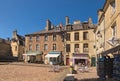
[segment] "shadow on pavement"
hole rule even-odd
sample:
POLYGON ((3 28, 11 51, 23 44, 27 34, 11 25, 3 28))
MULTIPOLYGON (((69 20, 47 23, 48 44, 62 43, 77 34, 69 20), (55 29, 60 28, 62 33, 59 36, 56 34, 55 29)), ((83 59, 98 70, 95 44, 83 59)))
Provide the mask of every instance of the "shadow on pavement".
POLYGON ((99 78, 90 78, 92 79, 87 79, 75 80, 78 81, 115 81, 113 80, 109 80, 111 79, 107 80, 103 80, 99 78))
POLYGON ((80 81, 104 81, 97 78, 90 78, 92 79, 87 79, 77 80, 80 81))

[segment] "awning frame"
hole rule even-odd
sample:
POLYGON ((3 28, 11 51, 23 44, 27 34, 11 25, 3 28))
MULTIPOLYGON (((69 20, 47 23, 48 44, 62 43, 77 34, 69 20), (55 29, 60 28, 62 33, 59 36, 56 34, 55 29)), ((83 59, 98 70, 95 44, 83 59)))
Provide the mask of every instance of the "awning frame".
POLYGON ((52 58, 56 58, 61 54, 48 54, 44 57, 46 57, 49 58, 47 57, 52 58))

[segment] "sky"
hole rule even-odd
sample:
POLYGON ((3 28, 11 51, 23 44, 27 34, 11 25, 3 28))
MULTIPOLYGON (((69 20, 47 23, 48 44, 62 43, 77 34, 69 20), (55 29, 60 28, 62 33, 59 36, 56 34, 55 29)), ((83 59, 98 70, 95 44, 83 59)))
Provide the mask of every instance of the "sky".
POLYGON ((70 22, 72 24, 74 20, 79 20, 82 22, 87 21, 89 17, 91 17, 93 21, 94 24, 98 23, 97 22, 97 11, 102 8, 105 2, 105 0, 0 0, 0 38, 2 38, 7 39, 8 37, 11 38, 12 36, 12 32, 15 30, 17 30, 18 34, 25 36, 26 34, 30 34, 34 32, 41 31, 39 30, 44 30, 46 25, 46 20, 49 19, 52 23, 53 25, 57 25, 61 23, 64 25, 65 23, 65 16, 69 16, 70 22))

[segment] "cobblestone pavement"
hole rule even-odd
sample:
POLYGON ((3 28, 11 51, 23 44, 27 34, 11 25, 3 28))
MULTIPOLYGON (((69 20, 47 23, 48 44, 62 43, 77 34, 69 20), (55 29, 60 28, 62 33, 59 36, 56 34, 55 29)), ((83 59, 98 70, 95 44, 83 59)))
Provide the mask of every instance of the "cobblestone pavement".
POLYGON ((75 78, 79 79, 77 80, 80 81, 98 81, 99 76, 98 78, 97 74, 96 67, 90 67, 88 72, 85 72, 77 71, 77 74, 75 74, 75 78))
POLYGON ((32 64, 16 63, 0 63, 0 81, 62 81, 64 77, 67 73, 68 70, 66 66, 64 67, 60 67, 63 69, 59 72, 50 72, 51 69, 49 65, 39 64, 32 64))
MULTIPOLYGON (((66 76, 66 75, 70 73, 70 68, 69 70, 68 66, 61 66, 62 70, 59 72, 50 72, 51 68, 51 66, 50 65, 40 64, 35 64, 29 63, 31 64, 20 63, 16 63, 12 62, 14 63, 0 63, 0 81, 63 81, 63 80, 66 76)), ((76 77, 77 81, 101 81, 97 75, 96 67, 90 67, 89 72, 82 72, 78 71, 76 75, 75 73, 75 79, 76 77)), ((113 81, 111 80, 105 80, 108 81, 113 81)))
MULTIPOLYGON (((100 79, 98 75, 97 77, 97 74, 96 67, 90 67, 88 72, 82 72, 78 71, 76 75, 75 73, 75 78, 77 78, 77 81, 103 81, 103 80, 100 79)), ((107 79, 105 80, 104 81, 113 81, 115 80, 107 79)))

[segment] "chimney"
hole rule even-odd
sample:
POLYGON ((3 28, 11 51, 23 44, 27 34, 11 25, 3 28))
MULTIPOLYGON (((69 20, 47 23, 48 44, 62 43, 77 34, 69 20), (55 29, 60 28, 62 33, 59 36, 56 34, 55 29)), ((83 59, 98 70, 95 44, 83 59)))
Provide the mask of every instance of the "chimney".
POLYGON ((70 17, 66 16, 66 25, 69 25, 69 18, 70 17))
POLYGON ((47 31, 51 29, 51 24, 50 20, 47 20, 46 23, 46 29, 47 31))
POLYGON ((17 30, 14 30, 13 33, 13 37, 14 39, 17 35, 17 30))
POLYGON ((89 25, 94 24, 92 22, 92 18, 90 18, 89 17, 88 22, 89 25))

